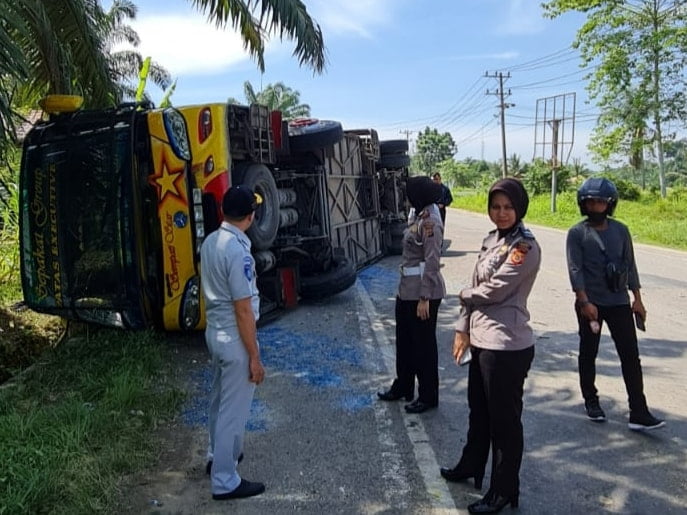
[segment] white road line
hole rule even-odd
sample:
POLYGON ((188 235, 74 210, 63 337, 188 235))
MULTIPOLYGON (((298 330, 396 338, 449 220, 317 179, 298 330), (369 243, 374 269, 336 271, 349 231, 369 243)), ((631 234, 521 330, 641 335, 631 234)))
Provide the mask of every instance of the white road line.
MULTIPOLYGON (((439 476, 439 466, 422 421, 421 415, 408 415, 404 413, 405 429, 412 444, 417 464, 423 479, 430 502, 429 511, 434 514, 451 513, 456 513, 456 506, 445 481, 439 476)), ((372 340, 377 352, 381 355, 388 375, 393 376, 395 368, 395 358, 394 347, 389 340, 371 299, 361 282, 357 280, 356 285, 357 293, 361 302, 362 310, 358 310, 358 315, 361 320, 361 329, 364 337, 367 325, 372 329, 372 338, 367 336, 366 340, 372 340)), ((384 444, 391 442, 396 447, 395 441, 390 433, 390 418, 387 411, 393 406, 402 411, 403 403, 375 403, 375 416, 378 423, 379 433, 379 441, 384 444)), ((393 455, 394 460, 390 464, 385 474, 391 474, 397 488, 409 488, 405 477, 398 473, 400 469, 400 456, 396 450, 393 455)), ((396 506, 400 497, 396 497, 393 504, 396 506)))

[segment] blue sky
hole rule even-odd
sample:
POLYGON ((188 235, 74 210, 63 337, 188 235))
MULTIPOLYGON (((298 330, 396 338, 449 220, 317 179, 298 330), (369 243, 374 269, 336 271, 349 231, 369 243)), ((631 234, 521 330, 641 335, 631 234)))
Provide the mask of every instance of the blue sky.
MULTIPOLYGON (((340 120, 345 129, 376 128, 382 139, 414 138, 427 126, 451 133, 458 146, 457 159, 482 158, 495 162, 501 158, 502 151, 497 98, 498 80, 487 76, 500 72, 511 77, 504 80, 504 91, 511 91, 505 102, 514 105, 506 110, 506 154, 518 154, 523 161, 551 156, 551 124, 544 121, 561 117, 560 130, 564 131, 562 157, 590 163, 586 146, 597 108, 586 103, 584 70, 580 69, 578 54, 569 47, 584 18, 572 13, 555 20, 544 19, 538 0, 304 0, 309 11, 323 29, 329 65, 323 75, 314 75, 310 69, 300 67, 292 55, 293 41, 270 41, 265 57, 266 71, 262 75, 243 50, 239 38, 231 30, 219 31, 191 6, 191 0, 138 0, 138 18, 131 24, 143 41, 138 50, 166 67, 178 81, 172 100, 176 106, 224 100, 231 96, 243 100, 243 83, 249 80, 255 88, 280 81, 301 93, 301 101, 310 105, 313 118, 340 120)), ((150 85, 147 91, 157 103, 163 92, 150 85)))

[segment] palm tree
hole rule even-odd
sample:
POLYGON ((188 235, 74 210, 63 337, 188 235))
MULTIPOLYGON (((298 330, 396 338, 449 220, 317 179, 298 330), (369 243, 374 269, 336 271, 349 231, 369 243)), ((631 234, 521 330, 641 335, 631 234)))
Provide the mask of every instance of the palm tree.
POLYGON ((13 140, 17 123, 21 120, 20 106, 34 105, 39 97, 51 93, 81 93, 87 100, 89 105, 107 105, 114 92, 108 66, 97 30, 96 21, 102 12, 97 0, 62 0, 58 2, 51 0, 0 0, 0 40, 3 50, 0 60, 0 81, 2 92, 0 96, 0 154, 13 140))
MULTIPOLYGON (((291 120, 295 118, 310 116, 310 105, 300 103, 300 92, 288 87, 282 82, 278 82, 274 84, 269 84, 261 91, 256 93, 251 83, 247 80, 244 84, 244 94, 248 104, 256 103, 264 105, 273 110, 281 111, 284 120, 291 120)), ((228 103, 238 104, 239 102, 232 97, 228 99, 228 103)))
POLYGON ((0 0, 0 46, 3 50, 0 54, 0 157, 3 161, 8 147, 13 141, 6 135, 14 135, 16 131, 17 116, 12 107, 12 102, 18 84, 28 78, 29 70, 22 53, 16 42, 15 38, 27 33, 27 28, 23 18, 16 9, 15 2, 10 2, 6 0, 0 0))
MULTIPOLYGON (((122 50, 113 52, 111 48, 120 43, 127 43, 135 48, 140 44, 140 39, 137 33, 124 22, 135 19, 137 12, 137 6, 129 0, 114 0, 110 9, 99 23, 105 51, 108 58, 112 76, 118 90, 117 100, 134 98, 139 74, 144 61, 143 56, 134 50, 122 50)), ((171 83, 171 74, 157 62, 151 61, 147 77, 163 90, 167 89, 171 83)), ((146 95, 146 100, 150 99, 146 95)))
MULTIPOLYGON (((105 13, 98 0, 0 0, 0 43, 3 50, 0 54, 0 157, 5 146, 13 140, 21 106, 32 105, 45 94, 79 94, 85 98, 85 105, 91 107, 107 106, 117 102, 126 89, 117 85, 118 80, 126 76, 138 63, 137 58, 130 54, 112 58, 107 53, 115 40, 133 36, 122 23, 133 4, 124 0, 116 1, 110 13, 105 13)), ((241 33, 246 50, 257 60, 259 68, 264 71, 264 39, 271 35, 296 40, 294 54, 302 65, 308 65, 318 74, 325 67, 325 52, 321 29, 310 16, 301 0, 188 0, 219 26, 225 27, 228 22, 241 33)))

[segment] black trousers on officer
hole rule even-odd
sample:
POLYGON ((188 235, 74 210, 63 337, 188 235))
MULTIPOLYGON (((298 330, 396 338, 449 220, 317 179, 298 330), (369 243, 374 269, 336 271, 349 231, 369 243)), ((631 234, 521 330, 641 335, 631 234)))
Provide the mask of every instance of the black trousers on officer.
POLYGON ((397 377, 392 387, 394 391, 404 395, 413 395, 415 390, 415 376, 418 381, 418 396, 419 400, 431 405, 438 405, 438 356, 436 334, 437 316, 441 299, 433 299, 429 301, 429 318, 425 321, 417 317, 417 300, 402 300, 397 297, 395 308, 396 334, 396 371, 397 377))
POLYGON ((483 476, 491 444, 492 456, 492 467, 489 491, 505 497, 513 497, 519 495, 519 471, 522 459, 524 445, 521 418, 523 403, 524 382, 534 356, 534 346, 519 351, 498 351, 472 347, 472 360, 469 365, 468 400, 470 410, 468 436, 458 467, 462 471, 472 472, 478 476, 483 476))
POLYGON ((446 211, 446 207, 440 207, 439 209, 440 215, 442 221, 442 225, 445 229, 446 211))
MULTIPOLYGON (((648 410, 645 396, 643 390, 643 377, 639 355, 637 337, 634 322, 634 317, 629 304, 618 306, 597 306, 600 325, 605 322, 608 326, 620 360, 622 373, 628 397, 630 411, 642 414, 648 410)), ((596 370, 595 361, 597 357, 601 333, 592 333, 588 321, 582 317, 580 311, 576 308, 578 320, 580 337, 578 362, 581 391, 585 400, 596 399, 598 394, 595 384, 596 370)))

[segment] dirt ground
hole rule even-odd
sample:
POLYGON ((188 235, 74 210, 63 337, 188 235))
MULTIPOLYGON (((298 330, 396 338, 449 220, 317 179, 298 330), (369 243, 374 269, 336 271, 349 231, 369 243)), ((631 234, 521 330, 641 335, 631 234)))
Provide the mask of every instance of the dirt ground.
POLYGON ((60 318, 36 313, 28 309, 21 302, 8 307, 0 307, 0 384, 8 380, 18 371, 29 366, 48 348, 56 344, 64 332, 66 325, 60 318))

